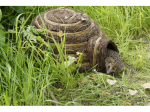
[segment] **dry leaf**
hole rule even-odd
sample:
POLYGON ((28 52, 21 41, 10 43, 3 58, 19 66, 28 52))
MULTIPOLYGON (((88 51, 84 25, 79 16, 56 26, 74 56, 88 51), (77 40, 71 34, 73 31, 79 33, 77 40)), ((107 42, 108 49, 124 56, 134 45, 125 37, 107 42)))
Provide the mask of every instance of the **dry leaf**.
POLYGON ((127 71, 127 68, 125 68, 121 71, 127 71))
POLYGON ((82 55, 84 54, 80 52, 76 52, 76 55, 82 55))
POLYGON ((149 89, 150 87, 150 83, 145 83, 141 86, 145 89, 149 89))
POLYGON ((116 94, 123 93, 121 92, 116 92, 116 94))
POLYGON ((107 81, 110 85, 114 85, 117 81, 115 80, 107 79, 107 81))
POLYGON ((58 87, 57 90, 62 91, 60 90, 64 90, 62 88, 58 87))
POLYGON ((123 100, 124 106, 131 106, 131 103, 124 101, 123 100))
POLYGON ((102 91, 103 95, 106 96, 110 95, 110 93, 105 91, 102 91))
POLYGON ((138 43, 141 43, 142 39, 141 37, 139 40, 140 42, 138 43))
POLYGON ((142 38, 140 38, 139 41, 142 41, 142 38))
POLYGON ((61 31, 59 31, 58 34, 60 37, 64 35, 65 34, 61 31))
POLYGON ((80 86, 82 82, 80 81, 78 81, 78 83, 80 86))
POLYGON ((129 88, 129 94, 134 95, 138 92, 137 90, 133 91, 135 90, 130 90, 129 88))

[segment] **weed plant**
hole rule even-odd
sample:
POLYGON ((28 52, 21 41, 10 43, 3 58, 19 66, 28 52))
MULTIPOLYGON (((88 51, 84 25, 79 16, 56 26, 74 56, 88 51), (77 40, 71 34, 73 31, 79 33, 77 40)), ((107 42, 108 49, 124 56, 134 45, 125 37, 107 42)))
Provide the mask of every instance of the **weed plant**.
MULTIPOLYGON (((5 105, 35 105, 39 106, 50 105, 55 105, 58 103, 53 100, 50 94, 50 90, 55 95, 59 105, 66 106, 74 105, 77 106, 85 105, 108 106, 131 105, 145 105, 149 100, 149 91, 145 90, 140 86, 146 82, 150 82, 150 78, 149 74, 150 70, 150 53, 149 51, 150 47, 149 43, 150 39, 149 35, 150 23, 150 7, 146 6, 66 6, 66 8, 71 8, 82 11, 90 16, 94 20, 96 21, 104 33, 106 33, 108 38, 114 41, 117 45, 121 56, 125 64, 126 70, 118 77, 110 76, 102 73, 92 72, 79 73, 75 65, 65 66, 65 61, 67 64, 67 54, 61 49, 65 48, 65 37, 59 44, 54 40, 59 53, 54 59, 53 47, 46 43, 42 43, 47 49, 43 50, 40 48, 43 46, 37 47, 34 44, 38 39, 42 42, 44 42, 40 36, 35 36, 31 34, 30 24, 33 18, 40 13, 50 8, 59 8, 56 6, 42 6, 38 7, 24 6, 13 7, 15 6, 3 7, 1 5, 0 10, 0 59, 0 105, 4 106, 5 105), (107 79, 117 80, 117 84, 112 85, 112 86, 107 83, 107 79), (129 94, 129 89, 138 91, 138 93, 133 96, 129 94), (26 35, 33 41, 25 41, 26 35)), ((36 33, 43 33, 39 31, 36 33)), ((44 35, 47 35, 45 31, 44 35)))

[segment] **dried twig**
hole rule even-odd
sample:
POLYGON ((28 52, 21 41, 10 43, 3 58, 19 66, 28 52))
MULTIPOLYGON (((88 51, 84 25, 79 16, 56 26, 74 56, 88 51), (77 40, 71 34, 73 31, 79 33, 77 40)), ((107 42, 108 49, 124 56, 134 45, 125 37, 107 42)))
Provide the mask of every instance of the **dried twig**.
POLYGON ((54 92, 49 91, 50 93, 51 98, 56 102, 56 106, 59 106, 58 101, 55 97, 53 93, 54 92))

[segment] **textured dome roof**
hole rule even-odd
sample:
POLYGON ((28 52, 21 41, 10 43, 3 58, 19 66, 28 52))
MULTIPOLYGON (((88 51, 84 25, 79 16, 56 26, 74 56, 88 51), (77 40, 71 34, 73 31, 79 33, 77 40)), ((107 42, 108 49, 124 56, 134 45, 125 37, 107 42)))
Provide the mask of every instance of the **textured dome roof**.
MULTIPOLYGON (((39 29, 47 30, 49 35, 54 37, 57 41, 60 41, 62 39, 59 37, 63 37, 65 34, 66 39, 66 43, 79 43, 86 42, 88 41, 90 37, 97 36, 101 35, 100 34, 100 29, 97 23, 93 20, 87 15, 79 11, 78 11, 71 9, 64 8, 60 8, 56 9, 50 9, 44 12, 43 12, 34 18, 31 24, 32 25, 39 29)), ((52 42, 52 40, 49 41, 52 42)))

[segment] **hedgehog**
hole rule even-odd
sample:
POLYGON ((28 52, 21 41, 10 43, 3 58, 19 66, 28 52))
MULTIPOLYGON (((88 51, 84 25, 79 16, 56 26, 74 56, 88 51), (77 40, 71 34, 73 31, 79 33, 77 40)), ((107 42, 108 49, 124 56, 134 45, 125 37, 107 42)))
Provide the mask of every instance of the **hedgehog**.
POLYGON ((112 74, 117 75, 123 71, 124 65, 124 64, 119 54, 119 53, 116 52, 116 51, 108 49, 107 51, 107 55, 105 61, 106 72, 107 74, 111 74, 112 76, 112 74))

